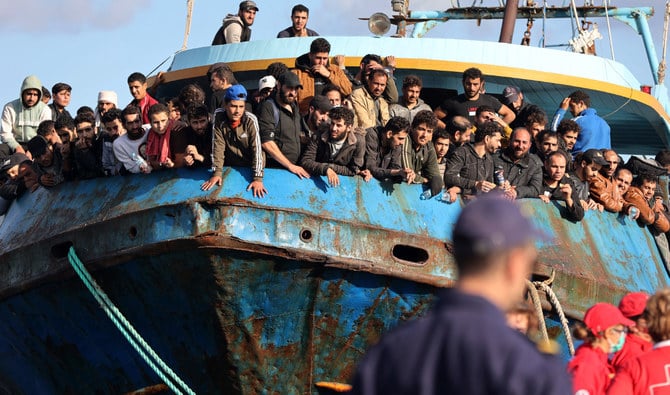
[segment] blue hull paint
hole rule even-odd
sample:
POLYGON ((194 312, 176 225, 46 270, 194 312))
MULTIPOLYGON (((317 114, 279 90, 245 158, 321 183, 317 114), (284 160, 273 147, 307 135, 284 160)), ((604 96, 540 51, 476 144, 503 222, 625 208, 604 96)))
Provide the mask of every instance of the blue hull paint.
MULTIPOLYGON (((269 392, 291 394, 315 392, 315 381, 346 381, 366 347, 384 331, 402 321, 419 315, 433 299, 435 287, 390 277, 326 268, 322 266, 234 251, 202 249, 135 259, 95 273, 96 279, 141 334, 196 393, 249 394, 269 392)), ((36 394, 97 393, 119 394, 161 382, 129 346, 75 277, 10 297, 0 305, 0 370, 3 374, 3 385, 14 393, 36 394)))

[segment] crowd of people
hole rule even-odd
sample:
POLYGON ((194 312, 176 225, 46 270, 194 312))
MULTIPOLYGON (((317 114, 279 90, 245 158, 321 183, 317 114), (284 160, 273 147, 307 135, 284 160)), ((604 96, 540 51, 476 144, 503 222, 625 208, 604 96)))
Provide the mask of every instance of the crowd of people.
MULTIPOLYGON (((544 109, 532 104, 518 87, 508 86, 499 94, 486 93, 485 76, 476 68, 468 68, 462 75, 463 92, 432 107, 421 98, 422 79, 408 74, 396 87, 394 56, 364 55, 355 74, 345 68, 343 56, 331 57, 331 43, 306 27, 310 10, 299 4, 292 9, 292 25, 278 33, 278 38, 313 36, 309 52, 296 58, 295 64, 271 63, 252 94, 237 82, 229 64, 215 63, 208 69, 209 87, 186 85, 176 97, 163 104, 152 97, 145 75, 133 73, 126 79, 133 100, 122 108, 114 91, 100 91, 95 108, 80 107, 73 117, 68 108, 73 87, 59 81, 49 92, 36 76, 25 77, 18 99, 4 105, 0 130, 0 215, 20 194, 74 180, 153 172, 183 167, 212 169, 200 188, 205 191, 222 185, 224 166, 250 167, 249 193, 260 199, 268 193, 263 182, 265 167, 284 168, 301 179, 324 175, 332 187, 338 187, 341 176, 423 185, 423 198, 437 197, 447 203, 472 200, 464 209, 454 231, 455 256, 460 275, 456 289, 447 291, 433 312, 423 321, 396 332, 374 349, 359 368, 354 387, 356 393, 414 393, 415 388, 469 389, 458 393, 499 393, 491 389, 519 385, 515 393, 563 393, 570 384, 564 369, 509 332, 497 331, 504 319, 500 310, 508 312, 508 323, 526 334, 533 326, 533 312, 517 302, 536 256, 532 240, 537 235, 512 201, 527 198, 563 202, 557 206, 564 218, 577 223, 588 210, 621 212, 658 236, 670 231, 668 211, 658 187, 658 176, 670 173, 670 151, 661 151, 647 167, 626 166, 610 144, 610 128, 591 106, 589 95, 578 89, 561 102, 551 120, 544 109), (468 347, 483 340, 493 342, 485 352, 474 355, 468 347), (461 375, 468 366, 471 373, 484 366, 483 377, 461 375), (442 338, 432 336, 438 323, 448 335, 442 338), (447 356, 430 351, 448 347, 447 356), (471 352, 466 359, 457 350, 471 352), (569 110, 573 119, 563 119, 569 110)), ((580 395, 650 393, 646 389, 667 386, 667 371, 658 368, 670 343, 670 291, 661 291, 650 298, 641 292, 625 296, 618 307, 601 302, 589 309, 575 335, 584 342, 567 368, 573 378, 573 393, 580 395)), ((257 6, 254 1, 242 1, 237 14, 228 15, 213 41, 214 46, 249 40, 257 6)))

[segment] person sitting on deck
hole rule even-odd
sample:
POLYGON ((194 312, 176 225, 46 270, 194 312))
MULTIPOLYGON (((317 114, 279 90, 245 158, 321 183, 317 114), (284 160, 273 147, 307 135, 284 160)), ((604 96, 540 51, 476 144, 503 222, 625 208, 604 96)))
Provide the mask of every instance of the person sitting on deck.
POLYGON ((77 138, 72 152, 75 166, 76 177, 79 179, 88 179, 103 176, 104 172, 102 165, 102 141, 99 137, 95 135, 95 117, 88 113, 84 113, 76 117, 74 121, 77 134, 77 138))
POLYGON ((475 132, 474 143, 469 143, 457 148, 448 160, 444 177, 445 188, 449 189, 454 186, 460 188, 465 198, 472 198, 479 193, 487 193, 495 189, 493 155, 501 147, 502 130, 499 124, 492 122, 487 122, 479 127, 475 132))
POLYGON ((150 124, 150 119, 148 114, 150 108, 159 102, 151 96, 147 91, 147 78, 141 73, 135 72, 130 74, 127 80, 128 86, 133 99, 129 104, 139 107, 141 111, 143 124, 150 124))
POLYGON ((439 170, 436 153, 432 143, 433 132, 437 124, 437 119, 435 115, 432 111, 424 110, 417 113, 411 125, 410 132, 410 138, 405 141, 403 145, 402 167, 410 170, 406 175, 406 183, 426 184, 430 188, 432 196, 436 195, 443 187, 443 176, 439 170))
POLYGON ((105 132, 102 136, 102 165, 105 175, 109 176, 118 175, 123 167, 122 163, 115 157, 113 149, 113 143, 117 138, 126 133, 126 131, 123 126, 122 111, 116 108, 112 108, 104 113, 101 118, 101 122, 104 127, 105 132))
POLYGON ((498 185, 503 187, 505 191, 505 196, 512 199, 535 197, 539 195, 542 184, 542 164, 537 156, 529 152, 531 141, 531 137, 529 131, 525 128, 519 127, 511 134, 510 143, 507 148, 496 153, 493 158, 496 171, 501 171, 504 178, 504 185, 498 185))
POLYGON ((39 185, 47 188, 51 188, 65 181, 62 167, 63 163, 62 156, 59 149, 55 149, 44 137, 37 135, 27 143, 28 150, 34 159, 33 168, 37 176, 37 181, 39 185))
MULTIPOLYGON (((480 69, 475 68, 468 68, 463 72, 462 83, 465 92, 454 98, 446 98, 435 110, 436 116, 443 122, 452 117, 458 115, 469 118, 473 123, 475 118, 478 106, 486 105, 492 108, 496 113, 500 115, 505 124, 509 125, 516 117, 513 111, 493 96, 483 93, 485 86, 484 77, 480 69)), ((444 123, 438 126, 444 126, 444 123)))
POLYGON ((222 185, 222 172, 223 166, 229 166, 250 167, 252 171, 252 180, 248 186, 247 191, 251 190, 254 197, 264 197, 267 192, 263 183, 265 159, 261 145, 258 122, 255 115, 246 111, 247 90, 241 85, 233 85, 227 90, 224 100, 224 110, 216 110, 214 121, 212 156, 212 166, 213 174, 211 178, 202 184, 201 189, 206 192, 216 185, 222 185))
POLYGON ((214 37, 211 45, 218 45, 245 42, 250 40, 252 31, 249 27, 253 25, 256 14, 259 10, 255 2, 250 0, 246 0, 239 3, 238 14, 228 14, 223 20, 222 25, 217 32, 214 37))
POLYGON ((123 125, 127 133, 119 137, 114 141, 113 146, 114 153, 116 157, 123 165, 126 171, 130 173, 150 173, 152 169, 146 161, 146 144, 149 127, 142 124, 142 117, 141 108, 131 105, 122 110, 123 125))
POLYGON ((408 121, 402 117, 392 117, 384 127, 371 128, 366 131, 366 152, 365 167, 376 179, 383 180, 391 179, 396 182, 401 182, 405 179, 407 174, 412 169, 404 169, 402 166, 402 147, 408 136, 408 132, 410 125, 408 121))
POLYGON ((335 107, 330 110, 328 114, 331 120, 330 125, 323 124, 329 127, 315 140, 310 141, 301 161, 301 165, 311 174, 323 175, 327 176, 329 184, 334 187, 340 184, 338 175, 351 176, 360 175, 368 182, 372 177, 370 170, 364 170, 366 146, 365 136, 354 131, 354 115, 352 111, 343 107, 335 107))
POLYGON ((559 209, 562 217, 574 222, 581 221, 584 216, 584 209, 580 203, 579 196, 573 182, 572 178, 566 174, 566 166, 569 155, 562 151, 556 151, 549 154, 545 160, 544 165, 544 174, 541 192, 539 197, 543 202, 548 203, 552 200, 562 201, 565 202, 565 208, 560 207, 559 209))
POLYGON ((563 100, 552 121, 552 129, 555 129, 569 108, 575 122, 580 125, 581 129, 572 151, 573 155, 578 152, 583 152, 590 149, 607 149, 611 148, 610 135, 610 127, 604 119, 598 116, 596 110, 591 107, 590 97, 584 91, 578 90, 571 93, 568 97, 563 100))
POLYGON ((188 126, 172 134, 171 139, 171 145, 173 150, 175 167, 211 168, 212 164, 212 153, 213 127, 208 109, 205 105, 189 107, 187 114, 188 126))
POLYGON ((403 116, 411 123, 415 115, 420 111, 426 110, 431 111, 433 110, 420 97, 422 86, 422 82, 421 78, 415 75, 409 75, 404 78, 402 88, 403 96, 399 98, 398 103, 391 104, 389 108, 390 117, 397 116, 403 116))
POLYGON ((624 196, 625 203, 622 211, 631 216, 631 207, 635 207, 638 213, 633 217, 640 225, 649 227, 650 231, 654 234, 660 234, 670 231, 670 223, 666 214, 666 210, 661 197, 656 197, 655 194, 657 183, 657 178, 646 174, 639 174, 633 181, 624 196))
POLYGON ((385 71, 375 69, 370 74, 365 87, 353 91, 351 99, 356 117, 358 126, 366 129, 372 127, 385 125, 390 118, 388 103, 382 97, 385 88, 389 78, 385 71))
POLYGON ((277 34, 277 38, 304 37, 320 36, 317 32, 306 27, 309 17, 309 9, 300 3, 292 8, 291 17, 292 25, 289 27, 281 31, 277 34))
POLYGON ((296 103, 298 89, 303 88, 296 74, 286 70, 277 81, 277 90, 274 96, 269 98, 262 102, 259 108, 258 117, 262 147, 268 156, 266 167, 284 167, 300 178, 309 178, 310 174, 303 168, 297 165, 301 155, 301 143, 300 139, 301 127, 301 117, 296 103))
POLYGON ((329 55, 331 48, 330 42, 323 38, 318 38, 312 41, 309 52, 298 57, 295 62, 295 73, 298 77, 302 88, 298 93, 298 103, 301 115, 307 114, 311 100, 316 95, 321 95, 323 89, 326 84, 332 84, 337 86, 344 95, 349 95, 352 91, 352 86, 342 69, 335 65, 329 63, 329 55))

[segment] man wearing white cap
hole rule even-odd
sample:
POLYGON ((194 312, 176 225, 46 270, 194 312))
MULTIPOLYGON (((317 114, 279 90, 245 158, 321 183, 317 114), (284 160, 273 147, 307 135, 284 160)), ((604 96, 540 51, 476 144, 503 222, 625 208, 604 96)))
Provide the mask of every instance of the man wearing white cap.
POLYGON ((217 32, 213 40, 212 45, 217 45, 249 41, 251 36, 251 31, 250 27, 254 21, 256 13, 259 9, 254 1, 246 0, 248 1, 242 1, 239 5, 239 9, 237 14, 229 14, 223 19, 223 23, 221 27, 217 32))
POLYGON ((96 128, 100 133, 104 133, 104 126, 101 121, 102 116, 108 111, 113 108, 118 108, 118 100, 116 92, 112 91, 99 91, 98 96, 97 105, 95 111, 95 124, 96 128))
POLYGON ((259 80, 258 87, 258 91, 254 95, 251 102, 252 104, 253 112, 255 113, 261 103, 266 99, 271 96, 276 85, 276 79, 272 75, 268 75, 263 77, 259 80))

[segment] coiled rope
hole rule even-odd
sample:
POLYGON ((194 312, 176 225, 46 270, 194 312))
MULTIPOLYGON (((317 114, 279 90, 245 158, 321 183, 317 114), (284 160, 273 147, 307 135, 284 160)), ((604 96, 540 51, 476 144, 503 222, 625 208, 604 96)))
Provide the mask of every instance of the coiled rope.
POLYGON ((109 298, 99 285, 95 281, 85 267, 76 254, 74 247, 70 247, 68 254, 68 259, 71 265, 84 284, 110 319, 130 344, 138 353, 141 357, 174 393, 181 395, 184 393, 191 395, 196 395, 155 352, 141 336, 109 298))
POLYGON ((574 344, 570 330, 568 320, 560 302, 550 285, 553 281, 555 276, 555 271, 552 270, 550 277, 544 281, 536 281, 532 282, 527 279, 527 286, 540 323, 540 330, 544 340, 548 340, 548 336, 544 319, 544 313, 541 306, 539 295, 537 290, 539 289, 545 292, 548 300, 557 313, 563 331, 565 335, 567 345, 571 356, 574 356, 575 351, 574 344))

